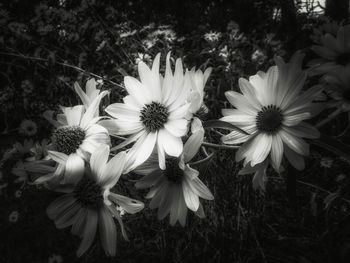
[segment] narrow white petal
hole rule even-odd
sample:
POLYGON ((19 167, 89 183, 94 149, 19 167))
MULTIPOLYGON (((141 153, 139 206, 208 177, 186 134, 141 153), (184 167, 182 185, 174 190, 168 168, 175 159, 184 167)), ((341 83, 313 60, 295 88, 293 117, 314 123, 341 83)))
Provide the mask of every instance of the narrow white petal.
POLYGON ((189 137, 184 146, 183 152, 184 158, 185 163, 188 163, 197 153, 199 149, 202 144, 204 137, 204 131, 202 130, 198 130, 198 131, 194 133, 189 137))
POLYGON ((190 210, 195 211, 197 211, 199 206, 199 198, 192 190, 187 180, 183 180, 182 182, 182 186, 184 198, 187 206, 190 210))
POLYGON ((136 120, 136 121, 140 120, 140 112, 138 109, 132 108, 131 108, 127 105, 123 103, 115 103, 110 105, 104 110, 108 113, 108 114, 115 118, 125 120, 136 120))
POLYGON ((284 143, 292 150, 301 155, 307 156, 309 153, 309 146, 304 140, 293 135, 286 129, 283 128, 283 129, 279 131, 279 133, 284 143))
POLYGON ((99 96, 92 101, 89 107, 88 107, 81 120, 80 126, 84 129, 88 127, 90 122, 97 116, 99 115, 99 112, 98 112, 101 99, 109 93, 107 91, 103 91, 99 96))
POLYGON ((124 152, 120 152, 111 159, 107 164, 104 169, 102 173, 101 184, 102 186, 110 188, 114 186, 118 181, 121 175, 124 168, 126 157, 126 153, 124 152))
POLYGON ((114 221, 110 212, 107 208, 103 206, 100 210, 99 213, 99 225, 100 239, 103 247, 107 255, 111 256, 115 256, 116 252, 116 237, 117 239, 116 227, 114 221))
POLYGON ((91 170, 93 174, 100 183, 102 179, 103 180, 102 176, 109 156, 110 150, 108 145, 101 145, 100 147, 93 152, 92 152, 90 160, 90 164, 91 170))
POLYGON ((84 106, 80 105, 72 107, 62 107, 63 112, 67 120, 68 125, 70 126, 74 126, 79 125, 81 120, 84 109, 84 106))

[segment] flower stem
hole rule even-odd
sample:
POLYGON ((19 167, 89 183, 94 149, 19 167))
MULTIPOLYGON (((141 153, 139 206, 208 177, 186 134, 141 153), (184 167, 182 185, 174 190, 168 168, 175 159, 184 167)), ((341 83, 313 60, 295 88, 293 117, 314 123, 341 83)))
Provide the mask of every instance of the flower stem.
POLYGON ((235 150, 239 148, 239 146, 233 146, 223 145, 215 144, 207 142, 203 142, 202 145, 208 147, 222 149, 226 149, 235 150))
POLYGON ((339 108, 333 112, 329 115, 328 116, 328 117, 324 119, 315 125, 316 128, 318 128, 324 125, 333 119, 341 113, 344 111, 340 108, 339 108))

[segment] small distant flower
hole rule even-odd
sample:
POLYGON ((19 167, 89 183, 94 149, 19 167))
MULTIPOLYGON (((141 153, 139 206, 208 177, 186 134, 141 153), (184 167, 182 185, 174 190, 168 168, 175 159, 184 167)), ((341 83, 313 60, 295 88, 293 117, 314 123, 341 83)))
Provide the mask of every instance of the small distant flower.
POLYGON ((12 223, 16 223, 18 220, 19 216, 19 212, 17 211, 13 211, 9 216, 9 222, 12 223))
POLYGON ((99 231, 101 242, 106 254, 114 257, 116 253, 116 245, 117 231, 113 217, 116 218, 120 225, 123 237, 127 238, 120 214, 117 210, 117 205, 122 207, 127 212, 133 214, 138 212, 143 209, 144 205, 142 202, 111 192, 111 188, 117 183, 122 173, 125 162, 125 152, 120 152, 108 161, 109 153, 109 146, 104 145, 92 152, 90 161, 81 180, 72 185, 65 188, 65 194, 54 201, 47 209, 47 213, 50 219, 54 220, 56 227, 60 229, 72 226, 71 230, 72 234, 77 235, 82 238, 80 245, 77 251, 78 258, 87 251, 94 241, 97 231, 99 231))
POLYGON ((142 61, 146 63, 150 63, 151 61, 151 56, 147 54, 143 53, 138 53, 137 58, 136 56, 135 63, 137 64, 141 62, 142 61))
POLYGON ((107 130, 97 123, 99 120, 98 115, 99 105, 102 98, 107 95, 107 91, 102 91, 89 105, 85 111, 84 106, 80 105, 72 107, 61 107, 63 114, 57 114, 57 120, 53 120, 51 114, 48 112, 45 113, 44 117, 53 124, 56 128, 52 136, 52 143, 51 150, 47 152, 51 158, 58 163, 65 172, 62 183, 72 183, 82 177, 84 172, 84 161, 87 161, 92 153, 101 146, 110 144, 110 138, 107 130))
POLYGON ((251 57, 251 60, 254 62, 259 64, 259 65, 264 63, 266 61, 267 57, 260 49, 258 49, 254 51, 251 57))
POLYGON ((151 199, 150 206, 151 209, 158 208, 158 219, 163 219, 170 213, 170 224, 173 225, 178 221, 183 226, 185 226, 188 209, 192 210, 195 214, 201 218, 205 217, 202 205, 199 200, 199 197, 208 200, 215 199, 210 191, 199 178, 199 172, 192 168, 188 164, 196 154, 202 143, 204 135, 204 131, 200 130, 190 136, 185 145, 183 153, 179 158, 168 158, 165 171, 159 168, 156 154, 153 154, 145 163, 134 170, 134 172, 145 176, 136 183, 136 187, 141 189, 150 188, 146 198, 151 199))
POLYGON ((210 42, 210 43, 219 41, 219 38, 220 40, 222 34, 220 32, 216 32, 210 31, 212 32, 207 33, 204 35, 204 39, 209 42, 210 42))
POLYGON ((333 164, 334 160, 328 157, 323 157, 325 158, 321 158, 320 163, 321 167, 327 168, 331 168, 333 164))
POLYGON ((170 52, 166 60, 166 69, 164 79, 160 77, 159 70, 160 54, 157 55, 153 63, 152 70, 143 62, 138 63, 138 68, 141 81, 129 76, 124 77, 125 87, 129 94, 123 99, 124 103, 115 103, 108 106, 105 111, 115 119, 101 121, 101 124, 109 130, 110 134, 123 135, 131 135, 128 139, 117 147, 118 149, 136 141, 128 153, 127 172, 138 166, 148 159, 154 148, 157 150, 159 158, 159 166, 165 170, 165 154, 176 157, 180 155, 183 149, 183 143, 181 137, 187 133, 188 125, 188 121, 186 117, 190 104, 186 101, 190 92, 191 79, 188 71, 184 75, 181 59, 177 59, 175 71, 173 76, 170 64, 170 52))
POLYGON ((269 156, 273 167, 276 171, 280 170, 283 153, 292 165, 298 169, 304 169, 304 161, 302 157, 309 155, 309 146, 303 138, 308 138, 313 139, 319 137, 319 131, 312 126, 303 121, 309 119, 319 111, 320 106, 311 102, 318 93, 322 92, 322 89, 312 89, 300 94, 306 78, 306 73, 301 70, 301 66, 303 55, 297 53, 292 58, 290 63, 285 63, 280 58, 276 58, 277 66, 270 67, 267 73, 259 71, 257 75, 251 76, 248 80, 241 78, 239 84, 242 94, 233 91, 229 91, 225 93, 228 100, 237 109, 223 109, 222 112, 224 116, 221 120, 226 121, 241 128, 246 131, 249 135, 234 131, 222 137, 222 141, 227 144, 243 144, 236 154, 236 161, 240 161, 244 159, 244 165, 250 164, 252 167, 264 161, 269 156))
POLYGON ((311 68, 311 74, 315 75, 319 74, 323 74, 327 73, 341 69, 350 65, 350 41, 347 40, 350 38, 350 25, 346 25, 348 26, 343 26, 338 29, 336 37, 328 33, 322 37, 322 45, 316 45, 311 48, 321 58, 314 59, 308 64, 311 68))
POLYGON ((34 136, 37 132, 38 129, 36 123, 31 120, 23 120, 20 125, 19 131, 26 136, 34 136))
POLYGON ((97 87, 97 83, 94 78, 91 78, 91 79, 87 81, 85 86, 86 92, 83 92, 83 91, 80 86, 76 81, 74 84, 74 88, 76 92, 80 98, 83 103, 85 107, 85 109, 89 109, 88 108, 95 99, 99 96, 100 92, 100 90, 95 87, 97 87))
POLYGON ((63 263, 63 257, 61 255, 53 254, 49 257, 48 262, 49 263, 63 263))

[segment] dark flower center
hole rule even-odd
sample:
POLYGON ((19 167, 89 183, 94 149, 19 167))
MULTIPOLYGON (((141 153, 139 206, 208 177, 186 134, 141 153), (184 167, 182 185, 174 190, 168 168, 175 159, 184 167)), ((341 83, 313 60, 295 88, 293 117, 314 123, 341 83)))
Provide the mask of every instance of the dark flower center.
POLYGON ((180 169, 178 163, 179 163, 179 159, 177 158, 170 158, 166 160, 166 169, 164 172, 167 177, 169 181, 176 183, 180 183, 182 181, 183 175, 183 170, 180 169))
POLYGON ((343 53, 339 55, 336 59, 336 63, 340 65, 345 66, 349 64, 350 62, 350 53, 343 53))
POLYGON ((148 132, 153 132, 157 131, 162 128, 163 128, 164 124, 167 122, 169 114, 168 109, 163 105, 157 102, 153 102, 150 104, 145 105, 143 109, 141 110, 141 114, 140 119, 143 123, 148 132))
POLYGON ((350 88, 349 88, 345 89, 345 90, 343 94, 343 96, 344 100, 350 103, 350 88))
POLYGON ((269 133, 273 133, 277 131, 278 131, 282 124, 283 118, 283 117, 282 113, 280 109, 274 105, 269 105, 263 107, 256 117, 256 124, 258 129, 263 132, 269 133))
POLYGON ((85 137, 85 131, 81 128, 78 126, 63 126, 65 127, 61 127, 57 128, 52 137, 53 143, 57 151, 64 153, 68 155, 75 152, 79 147, 82 143, 85 137))
POLYGON ((96 209, 100 208, 103 203, 103 199, 101 187, 94 181, 85 175, 79 182, 76 187, 74 191, 74 195, 78 202, 83 206, 89 208, 96 209))

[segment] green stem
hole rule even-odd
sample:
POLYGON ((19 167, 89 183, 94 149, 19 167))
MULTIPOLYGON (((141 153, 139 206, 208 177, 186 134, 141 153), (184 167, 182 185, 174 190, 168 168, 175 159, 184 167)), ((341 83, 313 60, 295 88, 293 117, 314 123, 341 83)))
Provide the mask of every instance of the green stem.
POLYGON ((241 146, 233 146, 223 145, 215 144, 207 142, 203 142, 202 145, 208 147, 222 149, 226 149, 235 150, 239 148, 241 146))
POLYGON ((339 108, 333 112, 325 119, 324 119, 315 125, 316 128, 318 128, 324 125, 333 119, 341 113, 342 113, 343 110, 340 108, 339 108))

